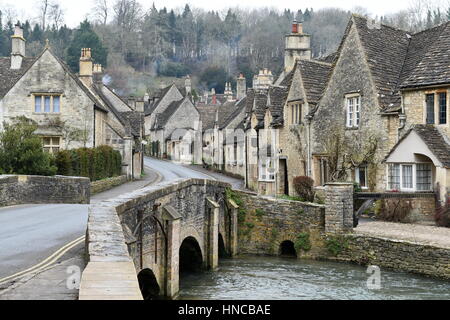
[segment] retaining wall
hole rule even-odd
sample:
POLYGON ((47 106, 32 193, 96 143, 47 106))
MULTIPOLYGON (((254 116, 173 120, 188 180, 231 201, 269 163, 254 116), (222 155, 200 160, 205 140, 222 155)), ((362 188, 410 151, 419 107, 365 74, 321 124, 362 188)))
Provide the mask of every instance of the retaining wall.
POLYGON ((15 175, 0 175, 0 206, 7 206, 23 204, 58 203, 67 203, 86 204, 90 202, 90 179, 82 177, 52 176, 15 175))
POLYGON ((100 180, 91 182, 90 184, 91 188, 91 195, 93 195, 101 192, 106 191, 112 188, 125 183, 128 181, 126 175, 120 175, 122 176, 113 177, 100 180))

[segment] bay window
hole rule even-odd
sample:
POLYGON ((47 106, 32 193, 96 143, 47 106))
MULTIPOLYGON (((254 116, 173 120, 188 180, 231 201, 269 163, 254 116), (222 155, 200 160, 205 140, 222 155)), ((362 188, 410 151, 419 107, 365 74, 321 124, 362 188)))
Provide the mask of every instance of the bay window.
POLYGON ((388 189, 398 191, 432 191, 432 168, 430 163, 417 163, 413 164, 388 164, 388 189))

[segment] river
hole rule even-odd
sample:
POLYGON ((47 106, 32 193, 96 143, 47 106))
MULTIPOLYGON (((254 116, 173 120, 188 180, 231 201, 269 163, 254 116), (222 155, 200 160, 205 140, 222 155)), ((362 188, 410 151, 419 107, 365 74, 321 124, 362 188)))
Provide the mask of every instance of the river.
POLYGON ((339 299, 377 300, 406 299, 441 299, 450 300, 450 282, 407 273, 381 269, 381 289, 367 289, 367 280, 370 274, 366 273, 367 268, 353 264, 274 257, 240 257, 238 258, 220 260, 220 270, 213 272, 209 271, 185 275, 180 281, 180 299, 192 300, 196 299, 215 300, 245 300, 249 299, 290 300, 316 299, 320 300, 339 299))

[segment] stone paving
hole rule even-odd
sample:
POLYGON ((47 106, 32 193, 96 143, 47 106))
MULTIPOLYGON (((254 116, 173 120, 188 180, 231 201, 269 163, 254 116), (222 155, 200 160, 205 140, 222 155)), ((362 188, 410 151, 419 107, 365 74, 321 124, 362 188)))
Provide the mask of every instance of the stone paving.
POLYGON ((244 180, 231 177, 227 175, 211 171, 202 167, 203 166, 195 165, 184 165, 184 166, 196 171, 197 171, 210 176, 220 181, 226 182, 231 184, 234 189, 238 189, 243 190, 244 188, 244 180))
POLYGON ((450 248, 450 228, 412 224, 388 222, 376 221, 366 219, 354 229, 354 233, 401 240, 405 240, 420 244, 426 244, 446 248, 450 248))

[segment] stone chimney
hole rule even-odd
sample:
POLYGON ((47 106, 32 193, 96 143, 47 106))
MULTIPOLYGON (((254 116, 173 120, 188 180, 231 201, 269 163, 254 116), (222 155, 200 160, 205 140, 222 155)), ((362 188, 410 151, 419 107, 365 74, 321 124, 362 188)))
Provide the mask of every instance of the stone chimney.
POLYGON ((225 84, 225 88, 224 95, 227 101, 232 101, 233 99, 233 93, 231 87, 231 83, 226 82, 228 83, 225 84))
POLYGON ((310 35, 303 33, 302 23, 294 20, 292 26, 292 32, 285 36, 285 54, 284 71, 287 72, 291 71, 293 68, 297 59, 302 59, 311 60, 310 35))
POLYGON ((215 105, 217 104, 217 99, 216 95, 215 90, 213 87, 211 90, 212 102, 212 104, 215 105))
POLYGON ((257 90, 261 90, 268 89, 270 85, 272 85, 274 80, 272 72, 266 68, 260 70, 258 75, 255 75, 253 79, 253 89, 257 90))
POLYGON ((142 112, 143 114, 144 110, 145 97, 144 95, 144 98, 138 99, 136 100, 135 105, 135 111, 140 112, 142 112))
POLYGON ((130 107, 135 111, 136 111, 136 99, 134 97, 130 96, 129 98, 128 96, 127 102, 130 107))
POLYGON ((103 77, 103 69, 101 64, 94 64, 93 67, 93 79, 95 83, 102 83, 103 77))
POLYGON ((191 84, 191 80, 189 75, 187 75, 185 81, 185 85, 186 95, 190 94, 192 90, 191 84))
POLYGON ((14 35, 12 35, 12 39, 11 62, 11 66, 10 64, 11 69, 20 69, 22 65, 23 58, 25 57, 25 41, 26 41, 23 36, 23 30, 19 23, 15 26, 14 35))
POLYGON ((150 97, 148 93, 149 92, 145 92, 143 99, 144 99, 144 103, 147 102, 149 102, 150 98, 150 97))
POLYGON ((239 100, 246 96, 246 79, 243 75, 242 72, 237 78, 236 82, 237 100, 239 100))
POLYGON ((82 48, 81 51, 80 63, 79 68, 79 77, 82 82, 89 87, 93 84, 93 63, 91 55, 91 49, 89 48, 82 48))

